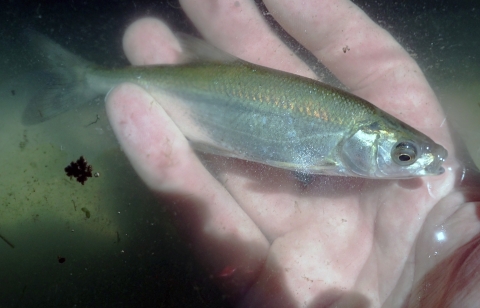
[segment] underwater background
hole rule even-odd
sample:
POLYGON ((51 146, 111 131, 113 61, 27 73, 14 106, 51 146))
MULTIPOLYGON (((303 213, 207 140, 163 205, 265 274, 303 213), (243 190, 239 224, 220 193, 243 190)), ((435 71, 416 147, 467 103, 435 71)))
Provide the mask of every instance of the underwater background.
MULTIPOLYGON (((33 29, 48 36, 72 52, 98 64, 109 66, 128 65, 121 48, 122 35, 128 24, 141 17, 152 16, 162 18, 177 31, 197 34, 176 1, 12 1, 4 1, 0 14, 0 307, 178 307, 230 307, 229 303, 194 259, 188 243, 178 236, 165 211, 135 174, 117 142, 106 117, 103 99, 94 100, 88 105, 38 125, 25 127, 21 123, 21 115, 26 105, 42 85, 35 76, 42 67, 24 36, 25 30, 33 29), (83 185, 67 177, 63 169, 82 155, 100 176, 91 178, 83 185)), ((458 134, 476 165, 480 165, 480 6, 474 1, 363 1, 354 1, 375 21, 390 32, 419 63, 444 107, 449 123, 458 134)), ((279 32, 295 51, 305 53, 283 33, 279 32)))

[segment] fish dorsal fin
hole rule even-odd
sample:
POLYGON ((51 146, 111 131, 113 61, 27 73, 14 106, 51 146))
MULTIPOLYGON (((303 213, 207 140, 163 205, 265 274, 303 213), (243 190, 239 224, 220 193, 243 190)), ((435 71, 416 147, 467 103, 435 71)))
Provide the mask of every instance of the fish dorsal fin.
POLYGON ((177 33, 176 36, 180 43, 182 50, 182 55, 180 60, 182 63, 195 62, 219 62, 226 63, 230 62, 239 61, 240 59, 212 45, 206 41, 186 34, 181 33, 177 33))

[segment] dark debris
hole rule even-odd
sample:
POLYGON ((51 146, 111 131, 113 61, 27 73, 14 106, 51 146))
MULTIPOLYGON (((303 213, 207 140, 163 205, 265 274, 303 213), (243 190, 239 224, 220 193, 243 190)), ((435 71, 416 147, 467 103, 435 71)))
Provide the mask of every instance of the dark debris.
POLYGON ((85 180, 86 182, 88 177, 92 177, 92 166, 88 164, 88 163, 82 155, 76 162, 73 162, 64 169, 67 174, 70 178, 75 177, 77 181, 83 185, 84 185, 85 180))

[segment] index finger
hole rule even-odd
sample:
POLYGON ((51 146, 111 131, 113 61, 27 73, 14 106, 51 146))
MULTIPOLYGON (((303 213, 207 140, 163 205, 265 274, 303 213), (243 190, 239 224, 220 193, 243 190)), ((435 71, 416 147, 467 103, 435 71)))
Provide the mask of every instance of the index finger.
MULTIPOLYGON (((436 97, 417 64, 389 33, 376 24, 352 2, 346 0, 294 1, 283 0, 277 1, 264 1, 269 11, 284 29, 308 49, 324 64, 355 94, 368 100, 384 110, 410 125, 417 128, 452 151, 450 137, 444 124, 445 117, 436 97)), ((291 69, 302 63, 273 33, 256 7, 253 1, 203 1, 201 6, 191 1, 181 1, 182 6, 204 37, 220 48, 251 62, 311 77, 313 73, 307 69, 291 69)))
MULTIPOLYGON (((113 129, 122 147, 137 173, 158 196, 174 218, 177 225, 187 238, 193 249, 206 266, 206 270, 218 279, 225 279, 221 274, 226 268, 235 268, 235 288, 227 288, 231 291, 241 290, 250 283, 258 270, 263 264, 269 244, 261 232, 246 214, 241 210, 236 201, 229 193, 202 165, 180 131, 161 107, 161 96, 153 97, 139 86, 131 84, 122 84, 110 92, 106 99, 107 113, 113 129)), ((137 21, 127 31, 124 42, 129 59, 134 63, 148 64, 161 62, 176 61, 175 39, 161 21, 149 18, 137 21), (164 42, 174 42, 169 45, 164 42)))

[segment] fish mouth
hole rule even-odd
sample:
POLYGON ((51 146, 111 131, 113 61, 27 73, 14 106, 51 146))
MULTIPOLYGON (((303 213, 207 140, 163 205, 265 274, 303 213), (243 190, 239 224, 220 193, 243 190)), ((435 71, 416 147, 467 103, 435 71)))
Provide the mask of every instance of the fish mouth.
POLYGON ((439 145, 435 145, 433 150, 432 153, 433 159, 431 163, 425 168, 425 171, 429 174, 436 175, 440 175, 444 173, 446 169, 441 165, 444 163, 448 156, 448 152, 443 146, 439 145))

